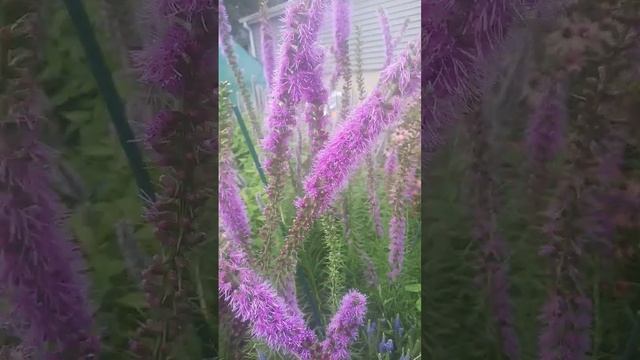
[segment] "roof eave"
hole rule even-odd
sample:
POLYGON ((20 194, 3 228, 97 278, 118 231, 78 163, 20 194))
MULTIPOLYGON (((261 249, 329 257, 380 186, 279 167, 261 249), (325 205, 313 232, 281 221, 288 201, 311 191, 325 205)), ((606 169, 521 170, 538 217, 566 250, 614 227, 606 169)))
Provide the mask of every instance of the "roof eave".
MULTIPOLYGON (((280 4, 267 9, 267 14, 268 20, 275 16, 283 14, 285 11, 287 2, 280 4)), ((239 23, 245 23, 252 24, 256 23, 260 21, 261 16, 260 12, 259 12, 243 17, 239 19, 239 23)))

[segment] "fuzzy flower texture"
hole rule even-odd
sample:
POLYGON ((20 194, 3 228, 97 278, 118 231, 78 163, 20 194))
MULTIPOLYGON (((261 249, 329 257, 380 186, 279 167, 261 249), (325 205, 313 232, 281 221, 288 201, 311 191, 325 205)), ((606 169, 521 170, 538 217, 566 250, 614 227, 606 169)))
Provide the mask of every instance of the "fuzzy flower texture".
MULTIPOLYGON (((36 44, 25 40, 23 48, 1 55, 5 61, 4 86, 0 92, 0 103, 4 104, 0 120, 0 280, 3 285, 2 291, 10 304, 12 313, 10 318, 17 333, 22 337, 23 345, 43 352, 45 359, 55 360, 95 358, 99 351, 99 341, 92 333, 93 322, 86 287, 86 282, 81 273, 84 267, 78 250, 65 233, 61 225, 65 211, 52 188, 49 150, 38 140, 40 125, 43 121, 42 112, 42 100, 34 78, 36 61, 35 52, 36 44)), ((34 9, 28 9, 29 3, 25 2, 19 5, 25 7, 24 12, 10 11, 5 18, 16 15, 24 15, 12 25, 3 29, 3 43, 13 41, 13 37, 27 37, 33 40, 33 30, 38 24, 34 9)))
POLYGON ((359 327, 363 324, 366 311, 366 299, 364 295, 352 290, 345 295, 338 310, 331 320, 326 332, 328 337, 320 344, 314 332, 307 327, 301 315, 293 310, 269 283, 248 266, 247 255, 233 243, 225 242, 220 252, 219 289, 220 296, 229 306, 237 318, 249 324, 253 336, 263 341, 274 350, 281 351, 294 355, 297 359, 310 360, 344 360, 350 358, 348 347, 357 336, 359 327))

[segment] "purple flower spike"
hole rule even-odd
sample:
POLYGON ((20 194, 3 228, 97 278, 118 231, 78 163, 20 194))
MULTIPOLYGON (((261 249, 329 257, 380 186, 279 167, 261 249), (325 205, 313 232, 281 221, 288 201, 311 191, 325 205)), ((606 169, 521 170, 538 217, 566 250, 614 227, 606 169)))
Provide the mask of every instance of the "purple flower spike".
POLYGON ((15 106, 14 113, 8 116, 7 123, 0 125, 0 143, 5 144, 0 151, 0 225, 0 248, 2 255, 2 265, 0 269, 0 277, 5 291, 12 303, 15 317, 26 324, 24 335, 25 343, 40 349, 46 348, 49 359, 78 358, 98 353, 99 342, 92 334, 92 317, 86 290, 86 279, 81 275, 84 265, 78 250, 60 226, 64 210, 53 192, 48 168, 51 160, 46 149, 37 139, 36 129, 41 119, 36 112, 35 98, 30 98, 28 107, 15 106))
POLYGON ((266 1, 264 6, 261 10, 262 15, 260 27, 262 54, 264 74, 267 82, 268 88, 271 89, 274 84, 273 83, 275 67, 274 52, 274 41, 273 30, 266 13, 266 1))
POLYGON ((404 218, 394 217, 390 220, 389 229, 390 242, 389 249, 389 257, 388 259, 391 269, 388 275, 391 281, 395 281, 401 272, 404 258, 404 250, 405 230, 406 224, 404 218))
POLYGON ((174 95, 179 94, 183 86, 183 77, 178 70, 181 66, 187 48, 192 45, 192 38, 188 30, 184 25, 178 24, 173 24, 162 37, 157 39, 145 49, 133 54, 133 60, 141 74, 141 80, 145 83, 159 87, 174 95))
POLYGON ((501 341, 502 349, 507 358, 513 360, 520 359, 520 352, 519 339, 515 329, 513 314, 513 307, 510 299, 509 290, 509 278, 506 264, 500 263, 494 263, 487 266, 487 270, 489 281, 488 289, 489 293, 489 300, 501 341))
POLYGON ((539 340, 540 354, 540 360, 555 360, 559 359, 568 360, 584 360, 588 358, 587 354, 590 349, 590 329, 592 317, 592 307, 591 300, 581 295, 573 296, 567 296, 555 292, 548 300, 544 307, 543 312, 540 317, 545 326, 539 340))
POLYGON ((221 249, 219 263, 219 294, 226 301, 233 312, 240 320, 248 322, 253 336, 265 342, 268 346, 277 351, 284 351, 294 355, 303 360, 312 359, 313 349, 317 341, 315 334, 306 325, 303 318, 293 313, 282 298, 276 294, 275 290, 247 265, 246 254, 231 243, 226 243, 227 249, 221 249))
POLYGON ((344 186, 351 172, 369 151, 380 134, 399 119, 403 113, 405 103, 404 98, 412 96, 418 88, 420 77, 411 70, 411 66, 408 62, 409 55, 405 55, 397 64, 388 67, 392 70, 382 74, 380 84, 360 106, 354 110, 346 123, 327 144, 318 155, 311 172, 305 181, 304 186, 309 196, 314 197, 320 211, 326 210, 337 194, 344 186), (398 87, 398 96, 392 96, 390 100, 386 102, 388 95, 383 94, 382 88, 395 83, 398 87))
POLYGON ((519 19, 520 14, 518 1, 497 0, 480 1, 436 0, 424 0, 423 4, 422 29, 423 38, 422 56, 422 75, 425 80, 427 94, 422 100, 422 141, 423 161, 429 161, 442 142, 442 137, 451 123, 459 117, 475 102, 483 73, 481 68, 501 45, 513 23, 519 19))
POLYGON ((383 8, 378 9, 380 25, 382 30, 384 40, 385 48, 385 60, 383 68, 387 66, 391 63, 393 55, 394 47, 391 34, 390 27, 387 15, 383 8))
POLYGON ((264 241, 260 262, 263 268, 270 259, 268 254, 271 250, 273 234, 276 230, 278 219, 277 207, 281 197, 281 191, 287 174, 289 141, 297 119, 295 109, 303 100, 309 102, 305 117, 309 124, 311 134, 319 136, 313 140, 313 146, 319 147, 325 136, 324 129, 325 118, 323 112, 327 94, 322 86, 320 69, 324 51, 317 45, 318 33, 324 10, 329 0, 293 1, 287 5, 278 64, 273 77, 270 95, 270 103, 266 123, 269 130, 262 143, 265 154, 264 168, 269 180, 267 192, 268 201, 264 209, 265 221, 259 235, 264 241))
POLYGON ((355 290, 351 290, 344 296, 338 309, 332 318, 327 328, 327 338, 321 343, 323 359, 336 360, 345 360, 350 359, 349 345, 357 338, 359 327, 363 325, 367 307, 366 297, 355 290))
POLYGON ((567 113, 565 92, 560 89, 558 85, 550 86, 549 90, 542 99, 530 118, 527 133, 527 146, 530 158, 535 167, 542 166, 553 159, 563 146, 567 113))
POLYGON ((3 12, 2 36, 3 48, 3 85, 0 91, 1 106, 0 111, 0 281, 3 298, 3 309, 11 322, 12 332, 21 338, 21 346, 40 354, 37 358, 51 360, 76 359, 93 359, 99 355, 100 342, 93 334, 93 322, 85 276, 81 273, 86 270, 80 251, 63 228, 65 209, 60 202, 54 189, 51 173, 53 152, 39 141, 41 127, 46 120, 43 116, 43 90, 37 87, 36 71, 41 55, 40 46, 41 15, 35 2, 17 2, 8 7, 12 10, 3 12), (4 44, 11 44, 9 52, 4 44))
POLYGON ((301 244, 307 231, 315 219, 326 211, 346 184, 349 177, 371 150, 381 134, 401 118, 411 100, 416 94, 420 84, 419 61, 417 46, 412 45, 398 61, 388 67, 382 74, 378 85, 362 103, 352 111, 348 119, 329 141, 316 157, 311 170, 304 182, 305 197, 296 200, 296 217, 290 229, 278 260, 282 272, 294 271, 295 259, 293 255, 301 244))
POLYGON ((235 242, 244 249, 248 249, 251 233, 248 216, 245 205, 240 195, 240 191, 237 184, 237 175, 233 167, 232 160, 228 153, 222 160, 220 164, 219 175, 219 209, 221 225, 230 240, 235 242))
POLYGON ((334 49, 336 61, 336 68, 331 81, 332 85, 335 85, 339 77, 345 75, 347 71, 348 62, 347 61, 349 53, 348 44, 348 40, 350 33, 350 28, 351 24, 350 19, 350 11, 349 0, 333 0, 334 24, 334 49))

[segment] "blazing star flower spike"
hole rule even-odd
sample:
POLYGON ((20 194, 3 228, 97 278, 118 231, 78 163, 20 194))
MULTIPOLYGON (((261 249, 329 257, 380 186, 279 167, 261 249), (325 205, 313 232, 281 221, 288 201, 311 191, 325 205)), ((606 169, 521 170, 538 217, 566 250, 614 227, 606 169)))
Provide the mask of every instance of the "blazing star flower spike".
POLYGON ((280 267, 282 275, 293 270, 296 261, 294 255, 304 238, 307 231, 315 219, 327 210, 346 183, 350 176, 370 151, 382 133, 399 120, 419 88, 420 80, 418 48, 414 43, 397 61, 386 68, 382 74, 378 85, 372 92, 351 114, 349 118, 328 142, 316 157, 310 173, 304 181, 305 196, 296 200, 296 217, 279 256, 280 267))
POLYGON ((388 259, 391 269, 388 275, 391 281, 395 281, 401 273, 404 256, 404 246, 406 222, 404 218, 394 217, 390 220, 389 231, 390 240, 389 251, 389 257, 388 259))
POLYGON ((2 86, 0 90, 0 159, 0 281, 4 298, 9 302, 4 310, 11 313, 12 326, 21 338, 23 345, 42 354, 37 358, 58 359, 78 359, 95 358, 99 353, 100 342, 93 334, 93 321, 87 291, 86 280, 82 273, 84 266, 79 250, 64 231, 62 224, 66 212, 55 193, 50 171, 52 163, 51 151, 39 141, 41 127, 44 123, 43 92, 37 87, 36 72, 39 61, 38 31, 43 29, 36 2, 21 2, 3 3, 1 30, 2 36, 2 86))
POLYGON ((543 331, 539 338, 540 360, 554 360, 558 359, 577 360, 582 360, 587 359, 587 354, 590 350, 591 342, 590 328, 592 319, 592 305, 591 300, 583 296, 567 296, 559 294, 554 294, 547 300, 540 318, 544 324, 543 331))
POLYGON ((268 88, 271 89, 273 85, 275 67, 274 50, 274 38, 273 29, 267 15, 267 1, 265 0, 261 6, 261 16, 260 29, 262 52, 264 74, 266 79, 268 88))
POLYGON ((248 267, 247 263, 246 254, 232 243, 228 243, 220 250, 219 267, 219 294, 227 302, 234 313, 240 320, 248 322, 253 336, 264 341, 268 346, 277 351, 284 351, 304 360, 312 359, 313 348, 317 341, 315 334, 305 324, 304 319, 291 311, 285 302, 268 283, 263 280, 255 271, 248 267))
POLYGON ((365 296, 354 290, 350 290, 343 298, 337 311, 331 320, 327 328, 327 338, 321 343, 323 359, 336 360, 345 360, 350 359, 349 345, 357 338, 359 327, 363 325, 366 312, 367 301, 365 296))
POLYGON ((229 154, 225 154, 226 156, 222 160, 220 164, 219 175, 219 209, 221 224, 222 228, 230 239, 247 250, 251 233, 246 207, 240 195, 240 191, 237 184, 237 175, 229 154))
POLYGON ((416 60, 416 53, 408 52, 404 57, 389 67, 382 77, 379 85, 372 93, 359 107, 355 109, 346 123, 327 144, 318 155, 311 172, 305 181, 304 187, 310 197, 314 197, 318 202, 317 204, 322 211, 328 208, 336 194, 341 190, 353 169, 373 146, 374 142, 383 131, 398 120, 403 112, 404 98, 412 96, 418 88, 420 76, 415 71, 416 60), (394 95, 382 89, 392 87, 398 90, 394 95))
POLYGON ((387 66, 391 63, 394 49, 389 22, 385 11, 383 8, 379 8, 378 11, 380 24, 384 40, 385 48, 385 61, 383 67, 387 66))

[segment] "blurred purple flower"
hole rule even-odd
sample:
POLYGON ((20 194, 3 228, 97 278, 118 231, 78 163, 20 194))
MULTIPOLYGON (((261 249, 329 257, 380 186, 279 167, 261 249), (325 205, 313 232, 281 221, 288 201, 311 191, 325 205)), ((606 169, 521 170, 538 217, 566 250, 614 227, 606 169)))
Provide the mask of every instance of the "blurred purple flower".
POLYGON ((273 85, 275 67, 274 50, 274 39, 273 30, 266 13, 266 1, 261 11, 261 17, 260 28, 262 52, 262 56, 264 73, 267 83, 268 88, 271 89, 273 85))
POLYGON ((591 300, 581 295, 569 296, 555 292, 549 297, 543 309, 540 319, 543 323, 544 327, 539 339, 540 360, 586 360, 591 344, 590 340, 591 336, 590 329, 592 318, 592 305, 591 300))
POLYGON ((529 120, 527 132, 527 145, 529 156, 535 167, 543 166, 554 159, 564 144, 564 135, 566 124, 567 113, 566 92, 562 90, 560 84, 551 84, 535 110, 533 112, 529 120))
POLYGON ((62 228, 63 217, 66 212, 53 192, 49 170, 51 164, 50 151, 37 140, 37 130, 42 120, 40 113, 40 100, 33 96, 35 89, 27 88, 9 95, 9 112, 0 124, 0 216, 0 250, 2 255, 0 273, 3 289, 11 303, 13 314, 18 321, 25 324, 23 338, 25 344, 45 351, 49 359, 83 358, 97 355, 99 351, 99 341, 92 333, 93 320, 88 298, 86 280, 82 274, 84 266, 80 252, 62 228), (27 93, 26 100, 17 98, 17 94, 24 96, 21 92, 27 93))
POLYGON ((339 77, 344 75, 349 70, 345 67, 349 65, 347 61, 349 55, 348 40, 350 34, 351 16, 349 2, 351 0, 333 0, 334 37, 334 51, 336 59, 336 68, 331 81, 334 86, 339 77))
POLYGON ((384 9, 379 7, 378 11, 380 26, 382 31, 385 47, 385 60, 383 68, 387 66, 391 63, 393 57, 394 45, 392 39, 390 27, 389 23, 388 18, 384 9))
POLYGON ((423 161, 429 161, 442 142, 443 136, 449 125, 468 109, 479 95, 478 91, 483 72, 482 68, 500 46, 510 28, 520 17, 521 4, 517 1, 503 0, 471 1, 451 0, 423 0, 422 5, 422 32, 423 36, 422 47, 422 73, 426 92, 422 99, 422 141, 423 161))
POLYGON ((394 217, 390 220, 389 229, 390 244, 389 247, 389 255, 388 259, 391 270, 388 274, 391 281, 395 281, 399 275, 400 275, 404 258, 404 247, 406 220, 402 217, 394 217))

